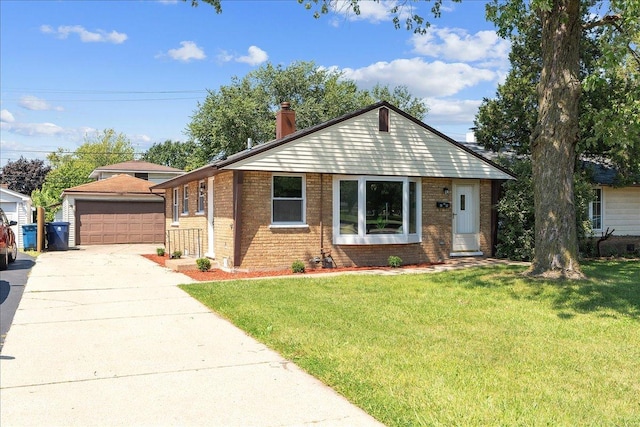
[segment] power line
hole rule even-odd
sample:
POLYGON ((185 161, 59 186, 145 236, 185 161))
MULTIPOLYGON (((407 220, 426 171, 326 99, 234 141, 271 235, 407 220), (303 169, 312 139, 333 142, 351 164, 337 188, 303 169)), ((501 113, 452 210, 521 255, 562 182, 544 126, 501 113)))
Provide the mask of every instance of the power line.
MULTIPOLYGON (((148 98, 126 99, 47 99, 46 102, 137 102, 160 101, 190 100, 199 100, 203 98, 197 97, 172 97, 170 98, 148 98)), ((18 102, 22 99, 6 99, 5 97, 4 101, 18 102)))
POLYGON ((70 93, 71 94, 171 94, 194 93, 205 93, 209 92, 205 89, 177 90, 146 91, 135 91, 113 90, 92 90, 62 89, 64 90, 56 89, 38 89, 16 88, 5 88, 2 89, 3 92, 34 92, 41 93, 64 94, 70 93))

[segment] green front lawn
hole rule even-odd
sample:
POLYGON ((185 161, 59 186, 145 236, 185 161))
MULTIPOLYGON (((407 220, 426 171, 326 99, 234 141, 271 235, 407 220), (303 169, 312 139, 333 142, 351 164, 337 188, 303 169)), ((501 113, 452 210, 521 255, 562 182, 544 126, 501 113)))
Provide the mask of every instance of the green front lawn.
POLYGON ((640 262, 599 262, 588 263, 582 267, 591 280, 583 282, 555 282, 524 279, 518 275, 522 268, 512 267, 477 268, 434 274, 388 276, 344 275, 337 277, 300 277, 184 285, 182 289, 329 385, 387 425, 485 426, 490 425, 614 426, 640 425, 640 262))

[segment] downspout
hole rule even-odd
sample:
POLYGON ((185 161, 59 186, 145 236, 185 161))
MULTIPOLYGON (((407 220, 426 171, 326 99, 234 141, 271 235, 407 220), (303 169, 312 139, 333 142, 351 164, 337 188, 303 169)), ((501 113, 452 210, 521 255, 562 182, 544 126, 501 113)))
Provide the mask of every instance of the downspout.
POLYGON ((323 255, 324 247, 324 238, 323 215, 323 202, 324 174, 320 172, 320 210, 319 208, 320 216, 320 251, 321 255, 323 255))
POLYGON ((234 171, 233 192, 233 267, 240 267, 241 251, 241 241, 242 219, 242 197, 243 175, 243 171, 234 171))

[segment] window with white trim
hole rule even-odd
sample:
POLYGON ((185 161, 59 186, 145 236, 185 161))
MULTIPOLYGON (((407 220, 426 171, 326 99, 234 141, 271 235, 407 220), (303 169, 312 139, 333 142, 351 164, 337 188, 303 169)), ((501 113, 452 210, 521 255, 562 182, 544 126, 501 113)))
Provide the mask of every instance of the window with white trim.
POLYGON ((184 185, 183 190, 182 211, 183 216, 184 215, 188 215, 189 211, 188 203, 189 199, 189 187, 188 185, 184 185))
POLYGON ((198 192, 198 213, 204 213, 205 207, 205 201, 206 187, 204 179, 203 181, 199 181, 198 192))
POLYGON ((589 206, 589 216, 593 230, 602 230, 602 188, 594 188, 594 197, 589 206))
POLYGON ((421 197, 420 180, 415 178, 400 177, 350 176, 334 177, 333 193, 334 207, 334 244, 391 244, 414 243, 421 241, 421 197))
POLYGON ((172 221, 176 224, 179 220, 179 189, 177 188, 173 188, 172 209, 172 221))
POLYGON ((300 225, 306 223, 305 212, 306 208, 305 193, 305 179, 304 175, 281 174, 272 175, 272 225, 300 225))

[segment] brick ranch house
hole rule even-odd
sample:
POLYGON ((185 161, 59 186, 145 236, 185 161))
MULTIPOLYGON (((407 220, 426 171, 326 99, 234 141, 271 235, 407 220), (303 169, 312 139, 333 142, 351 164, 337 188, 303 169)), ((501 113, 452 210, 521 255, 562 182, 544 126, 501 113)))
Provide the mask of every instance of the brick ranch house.
MULTIPOLYGON (((380 102, 366 108, 307 129, 295 131, 295 113, 286 102, 276 114, 276 140, 249 147, 243 151, 152 187, 165 192, 166 229, 181 236, 184 243, 195 238, 192 231, 196 230, 203 254, 214 259, 221 268, 249 270, 289 269, 295 260, 301 260, 310 268, 321 266, 364 266, 387 265, 389 255, 401 256, 404 264, 439 262, 454 256, 490 256, 495 240, 495 213, 492 208, 502 181, 515 178, 510 172, 386 102, 380 102)), ((174 238, 172 251, 180 238, 174 238)))

